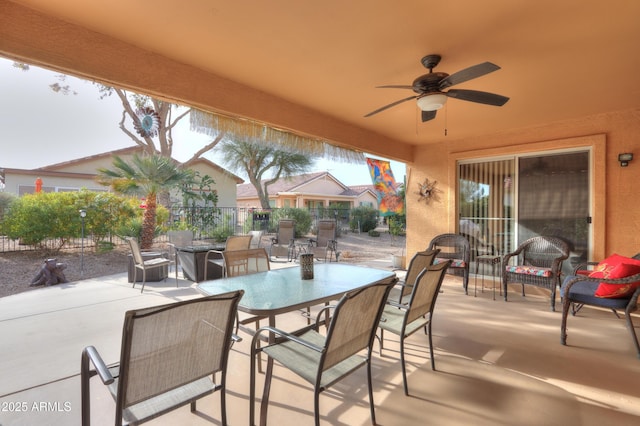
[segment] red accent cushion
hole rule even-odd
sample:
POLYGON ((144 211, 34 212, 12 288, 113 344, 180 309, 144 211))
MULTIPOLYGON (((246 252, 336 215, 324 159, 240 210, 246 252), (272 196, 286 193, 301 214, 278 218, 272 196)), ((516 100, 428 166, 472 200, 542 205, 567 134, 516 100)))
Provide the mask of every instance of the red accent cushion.
POLYGON ((632 265, 636 265, 640 266, 640 260, 635 259, 623 256, 616 254, 612 254, 612 255, 600 262, 589 275, 590 277, 601 278, 605 278, 605 275, 609 273, 618 265, 622 263, 632 265))
MULTIPOLYGON (((617 279, 635 275, 640 273, 640 260, 632 259, 617 255, 613 255, 598 264, 597 268, 589 276, 594 278, 617 279)), ((600 283, 595 293, 595 297, 608 298, 620 298, 629 297, 635 290, 640 285, 640 281, 636 282, 623 284, 612 284, 600 283)))

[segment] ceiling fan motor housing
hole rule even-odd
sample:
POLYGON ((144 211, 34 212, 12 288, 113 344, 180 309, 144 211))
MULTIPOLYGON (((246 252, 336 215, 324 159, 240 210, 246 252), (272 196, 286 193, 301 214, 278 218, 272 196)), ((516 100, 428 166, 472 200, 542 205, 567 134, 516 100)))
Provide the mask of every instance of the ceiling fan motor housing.
POLYGON ((439 85, 441 80, 449 76, 449 74, 441 72, 433 72, 431 73, 422 75, 415 79, 412 84, 412 88, 415 93, 422 94, 436 92, 440 92, 440 88, 439 85))

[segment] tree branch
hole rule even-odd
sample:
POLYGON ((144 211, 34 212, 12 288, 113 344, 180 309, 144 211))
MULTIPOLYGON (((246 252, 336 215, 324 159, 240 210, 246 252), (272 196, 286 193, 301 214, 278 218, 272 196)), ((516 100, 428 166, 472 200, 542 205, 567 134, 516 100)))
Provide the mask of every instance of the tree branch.
POLYGON ((201 155, 208 151, 212 149, 221 141, 224 136, 224 133, 219 133, 213 141, 203 147, 199 150, 195 152, 193 156, 190 159, 183 163, 183 165, 187 166, 189 165, 201 157, 201 155))

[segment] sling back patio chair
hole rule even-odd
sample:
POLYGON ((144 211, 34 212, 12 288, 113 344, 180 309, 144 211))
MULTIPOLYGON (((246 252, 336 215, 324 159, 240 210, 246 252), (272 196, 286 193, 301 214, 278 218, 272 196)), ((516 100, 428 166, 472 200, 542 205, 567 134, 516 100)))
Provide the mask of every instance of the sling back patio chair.
POLYGON ((206 280, 209 264, 213 264, 222 269, 222 276, 225 276, 226 270, 225 262, 223 257, 223 253, 228 251, 243 250, 249 249, 252 238, 252 235, 234 235, 228 237, 225 243, 224 251, 216 250, 209 250, 205 256, 205 263, 204 276, 206 280))
POLYGON ((264 248, 254 248, 250 249, 225 251, 222 254, 224 260, 227 277, 231 277, 250 274, 259 272, 270 271, 270 263, 268 254, 264 248))
POLYGON ((529 239, 520 244, 516 250, 503 256, 503 282, 504 300, 507 301, 507 287, 509 283, 522 283, 522 296, 525 296, 525 284, 548 289, 551 293, 550 300, 551 310, 555 312, 555 301, 556 289, 560 284, 562 265, 563 261, 568 258, 570 251, 569 245, 562 239, 550 236, 538 236, 529 239))
MULTIPOLYGON (((134 271, 133 278, 133 287, 134 289, 137 279, 137 271, 141 269, 143 279, 141 289, 141 293, 143 292, 146 282, 147 270, 162 268, 165 270, 164 279, 166 283, 169 265, 172 263, 167 254, 164 256, 145 260, 137 241, 135 238, 128 238, 128 239, 132 254, 134 271)), ((176 274, 176 288, 178 285, 177 273, 176 274)))
POLYGON ((435 370, 435 363, 432 336, 432 322, 435 305, 447 268, 451 261, 430 266, 420 272, 412 288, 408 303, 404 304, 388 301, 383 311, 379 326, 381 330, 380 335, 380 354, 382 355, 384 336, 384 330, 400 336, 400 355, 405 395, 409 396, 405 360, 405 339, 414 333, 423 328, 428 336, 432 371, 435 370))
MULTIPOLYGON (((275 360, 301 377, 314 387, 314 412, 315 424, 319 426, 319 397, 320 393, 361 367, 366 366, 371 420, 375 425, 375 415, 371 374, 371 362, 372 346, 383 306, 393 283, 371 285, 345 294, 336 305, 325 336, 319 334, 320 318, 324 318, 324 310, 333 307, 325 307, 319 314, 315 323, 300 330, 290 333, 271 327, 262 327, 253 339, 251 351, 250 394, 250 424, 254 426, 255 408, 256 355, 263 352, 268 355, 272 367, 275 360), (259 346, 262 334, 275 333, 275 342, 265 346, 259 346)), ((268 403, 272 369, 268 366, 265 380, 261 416, 266 416, 268 403)), ((262 417, 262 423, 266 423, 266 417, 262 417)))
POLYGON ((439 248, 435 250, 427 250, 416 253, 410 261, 404 280, 399 281, 395 287, 391 289, 389 296, 389 300, 399 303, 406 303, 406 297, 410 294, 418 276, 422 271, 432 265, 435 258, 439 252, 439 248))
POLYGON ((295 230, 296 224, 295 220, 283 219, 278 222, 278 227, 276 236, 272 238, 269 248, 269 257, 282 257, 286 256, 288 261, 292 261, 296 258, 295 235, 295 230))
POLYGON ((469 273, 470 263, 470 243, 466 237, 458 234, 449 233, 438 235, 432 239, 428 246, 428 250, 441 249, 434 260, 433 264, 438 264, 451 260, 447 273, 454 275, 461 275, 463 280, 463 288, 466 294, 468 294, 469 273))
MULTIPOLYGON (((253 249, 226 251, 222 253, 224 259, 227 277, 232 277, 262 272, 270 271, 270 262, 268 254, 264 248, 253 249)), ((239 340, 238 333, 239 329, 252 336, 256 333, 260 326, 260 321, 266 316, 250 316, 246 314, 241 315, 238 312, 235 330, 236 340, 239 340), (251 330, 245 326, 255 322, 255 329, 251 330)))
POLYGON ((336 236, 337 229, 335 220, 322 219, 318 221, 317 237, 309 239, 309 244, 307 248, 307 253, 312 253, 316 259, 321 259, 326 262, 328 259, 329 263, 335 256, 335 260, 338 261, 337 243, 336 236))
POLYGON ((172 231, 168 231, 167 236, 169 240, 168 244, 170 249, 169 254, 175 268, 176 279, 177 279, 179 263, 178 248, 183 247, 189 246, 193 244, 194 235, 193 231, 189 230, 176 230, 172 231))
POLYGON ((248 235, 252 236, 250 243, 249 248, 261 248, 262 246, 262 236, 264 235, 264 231, 260 230, 251 230, 253 231, 249 231, 248 235))
POLYGON ((244 292, 237 291, 159 306, 129 311, 125 314, 119 364, 111 366, 105 364, 95 347, 89 346, 83 350, 81 358, 81 389, 82 425, 89 426, 91 419, 90 378, 97 375, 108 388, 115 401, 115 424, 138 424, 159 416, 187 404, 191 404, 191 411, 195 413, 197 400, 216 391, 220 391, 221 405, 221 424, 227 425, 225 396, 227 366, 234 322, 238 303, 244 292), (220 373, 219 382, 215 378, 216 373, 220 373))
POLYGON ((566 277, 561 288, 561 296, 563 305, 561 328, 561 344, 566 345, 567 335, 567 320, 570 309, 573 316, 585 305, 609 309, 619 318, 618 310, 624 310, 626 321, 638 358, 640 358, 640 347, 631 314, 638 309, 638 299, 640 295, 640 252, 631 258, 627 258, 619 255, 613 255, 598 264, 597 268, 588 275, 578 274, 581 269, 580 265, 574 270, 575 275, 566 277))

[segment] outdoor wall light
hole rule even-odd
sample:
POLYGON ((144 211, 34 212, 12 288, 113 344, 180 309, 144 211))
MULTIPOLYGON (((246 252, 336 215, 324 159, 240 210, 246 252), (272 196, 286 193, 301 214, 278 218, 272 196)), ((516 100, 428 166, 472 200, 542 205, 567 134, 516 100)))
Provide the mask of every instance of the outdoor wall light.
POLYGON ((633 160, 633 154, 631 153, 622 153, 618 155, 618 160, 620 163, 620 167, 624 167, 628 166, 629 162, 633 160))

